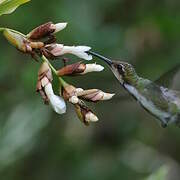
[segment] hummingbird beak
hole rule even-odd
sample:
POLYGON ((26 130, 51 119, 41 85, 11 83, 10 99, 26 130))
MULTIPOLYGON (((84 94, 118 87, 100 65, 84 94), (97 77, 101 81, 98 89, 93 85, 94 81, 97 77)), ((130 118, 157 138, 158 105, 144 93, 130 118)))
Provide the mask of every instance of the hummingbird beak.
POLYGON ((96 57, 97 57, 105 62, 111 67, 113 63, 111 60, 99 54, 92 51, 87 51, 87 53, 92 55, 96 57))

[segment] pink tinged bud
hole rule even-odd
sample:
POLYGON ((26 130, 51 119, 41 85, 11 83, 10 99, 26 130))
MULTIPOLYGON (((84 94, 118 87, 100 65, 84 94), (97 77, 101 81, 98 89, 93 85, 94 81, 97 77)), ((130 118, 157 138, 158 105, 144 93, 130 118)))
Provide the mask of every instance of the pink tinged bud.
POLYGON ((56 113, 61 114, 65 113, 66 111, 66 106, 65 102, 63 98, 54 94, 51 83, 47 83, 49 84, 45 85, 44 90, 45 88, 45 92, 49 100, 52 107, 56 113))
POLYGON ((72 54, 79 57, 80 58, 87 60, 92 60, 92 56, 87 53, 87 50, 88 52, 91 48, 87 46, 65 46, 62 44, 55 44, 53 45, 49 45, 45 47, 49 48, 48 47, 50 48, 50 53, 54 56, 60 56, 66 54, 72 54))
POLYGON ((77 96, 88 101, 97 102, 97 101, 108 100, 112 98, 115 94, 106 93, 98 89, 89 89, 91 90, 87 90, 76 92, 76 94, 77 96))
POLYGON ((97 116, 91 112, 89 111, 85 116, 85 121, 88 122, 97 122, 98 120, 97 116))
POLYGON ((24 52, 26 51, 26 48, 25 43, 26 39, 21 35, 12 31, 8 29, 5 29, 3 32, 3 34, 8 41, 14 46, 18 49, 24 52))
POLYGON ((83 73, 80 74, 85 74, 91 72, 99 72, 104 70, 104 67, 95 63, 91 64, 86 64, 86 68, 83 73))

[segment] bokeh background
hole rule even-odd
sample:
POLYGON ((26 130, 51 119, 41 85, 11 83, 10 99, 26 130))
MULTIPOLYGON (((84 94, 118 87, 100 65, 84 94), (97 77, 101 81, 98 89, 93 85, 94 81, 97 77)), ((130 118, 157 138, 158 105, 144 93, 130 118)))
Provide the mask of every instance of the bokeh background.
MULTIPOLYGON (((108 67, 97 59, 95 61, 105 66, 105 70, 100 73, 94 73, 79 77, 65 79, 76 87, 91 88, 98 88, 108 92, 115 92, 116 96, 110 101, 90 105, 99 117, 99 121, 86 128, 77 118, 73 107, 69 103, 66 115, 58 115, 53 112, 50 107, 44 105, 40 96, 35 92, 38 69, 40 65, 27 56, 20 53, 6 41, 4 37, 0 36, 0 142, 0 180, 37 180, 41 179, 46 180, 59 179, 72 180, 108 180, 112 179, 133 180, 145 179, 158 180, 171 179, 180 180, 180 129, 172 125, 165 129, 161 128, 156 119, 146 112, 126 93, 113 76, 108 67)), ((88 45, 98 52, 114 59, 123 59, 133 64, 138 74, 154 81, 159 78, 162 74, 176 66, 180 63, 180 2, 176 0, 110 0, 54 0, 48 1, 40 0, 32 1, 18 8, 12 15, 4 15, 0 17, 1 26, 9 27, 27 33, 36 26, 49 21, 58 22, 69 22, 68 27, 57 35, 59 42, 69 45, 88 45)), ((173 88, 178 90, 179 76, 176 76, 173 88)), ((63 66, 60 59, 53 63, 57 67, 63 66)), ((54 86, 58 93, 58 86, 56 82, 54 86)), ((73 62, 79 60, 71 56, 67 56, 73 58, 73 62)))

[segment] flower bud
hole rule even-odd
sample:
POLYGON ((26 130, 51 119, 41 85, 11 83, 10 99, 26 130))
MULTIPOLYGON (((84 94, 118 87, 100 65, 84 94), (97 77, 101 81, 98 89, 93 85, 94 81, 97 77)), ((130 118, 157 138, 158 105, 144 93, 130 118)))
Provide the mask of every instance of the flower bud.
POLYGON ((58 76, 73 75, 79 74, 83 72, 84 72, 85 68, 86 70, 86 65, 81 63, 82 62, 77 62, 79 63, 73 63, 75 64, 68 65, 58 70, 57 73, 58 76))
POLYGON ((92 64, 84 64, 80 62, 76 63, 73 64, 69 65, 68 65, 58 70, 57 73, 60 76, 66 76, 79 75, 83 75, 90 72, 98 72, 103 70, 105 68, 102 66, 94 63, 92 64))
POLYGON ((45 85, 44 90, 50 102, 50 104, 55 112, 59 114, 62 114, 66 112, 66 106, 65 102, 63 98, 54 94, 51 83, 49 83, 45 85))
POLYGON ((57 57, 61 56, 65 54, 72 54, 78 56, 80 58, 87 60, 91 60, 92 58, 92 56, 87 53, 91 48, 87 46, 65 46, 62 44, 49 44, 45 46, 45 47, 52 56, 57 57))
POLYGON ((70 98, 74 96, 75 96, 75 92, 76 88, 73 86, 68 84, 64 86, 63 85, 62 91, 62 95, 64 99, 69 101, 70 98))
POLYGON ((97 116, 91 112, 87 112, 89 113, 86 113, 85 117, 85 121, 90 122, 97 122, 98 120, 97 116))
POLYGON ((48 64, 49 63, 43 62, 38 72, 38 79, 36 89, 36 91, 40 93, 43 99, 45 104, 48 104, 49 100, 49 99, 44 89, 47 84, 52 82, 53 79, 51 70, 48 64))
POLYGON ((35 40, 50 36, 52 34, 62 30, 66 27, 67 23, 61 23, 53 24, 52 22, 48 22, 48 23, 43 24, 38 27, 34 29, 28 34, 27 33, 27 37, 30 39, 34 39, 35 40))
POLYGON ((26 47, 25 43, 27 40, 21 35, 15 32, 8 29, 5 29, 3 32, 3 34, 8 41, 14 46, 21 51, 26 52, 26 47))
POLYGON ((77 92, 76 93, 77 96, 85 100, 95 102, 99 101, 108 100, 112 98, 115 94, 106 93, 98 89, 91 89, 89 90, 85 90, 77 92))
POLYGON ((104 68, 104 67, 95 63, 91 64, 86 64, 86 68, 85 68, 84 72, 80 73, 83 74, 81 75, 86 74, 90 72, 99 72, 105 69, 104 68))
POLYGON ((87 107, 83 101, 79 101, 78 104, 75 104, 75 109, 78 117, 85 125, 89 125, 90 122, 94 122, 98 121, 98 119, 96 115, 87 107))
POLYGON ((79 100, 77 96, 73 96, 69 98, 69 102, 73 104, 77 104, 79 101, 79 100))

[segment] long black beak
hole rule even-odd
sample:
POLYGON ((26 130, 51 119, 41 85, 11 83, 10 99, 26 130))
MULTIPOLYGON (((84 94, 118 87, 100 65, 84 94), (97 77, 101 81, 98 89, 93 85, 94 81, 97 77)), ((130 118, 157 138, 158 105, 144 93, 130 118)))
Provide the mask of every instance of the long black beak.
POLYGON ((99 54, 92 51, 87 51, 87 53, 99 58, 105 62, 110 66, 112 66, 113 62, 109 59, 99 54))

